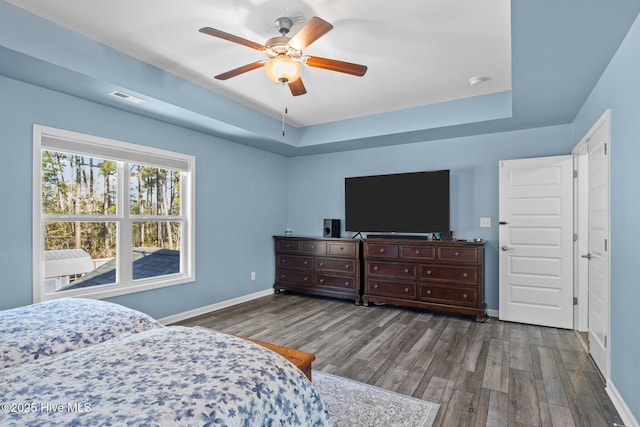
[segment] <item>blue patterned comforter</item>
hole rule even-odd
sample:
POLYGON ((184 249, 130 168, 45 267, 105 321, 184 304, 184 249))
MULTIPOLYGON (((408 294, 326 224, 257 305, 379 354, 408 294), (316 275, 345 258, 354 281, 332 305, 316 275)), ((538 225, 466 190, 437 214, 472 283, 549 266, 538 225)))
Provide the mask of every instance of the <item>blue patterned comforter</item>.
POLYGON ((102 342, 126 332, 138 332, 162 326, 161 324, 146 314, 116 304, 98 300, 74 298, 64 298, 37 304, 0 311, 0 369, 49 356, 66 352, 102 342))
POLYGON ((1 398, 0 425, 135 425, 158 426, 202 425, 251 426, 317 426, 330 425, 329 415, 318 394, 301 371, 276 353, 245 340, 203 329, 176 326, 152 329, 136 334, 124 334, 106 342, 56 356, 0 370, 0 394, 1 398))

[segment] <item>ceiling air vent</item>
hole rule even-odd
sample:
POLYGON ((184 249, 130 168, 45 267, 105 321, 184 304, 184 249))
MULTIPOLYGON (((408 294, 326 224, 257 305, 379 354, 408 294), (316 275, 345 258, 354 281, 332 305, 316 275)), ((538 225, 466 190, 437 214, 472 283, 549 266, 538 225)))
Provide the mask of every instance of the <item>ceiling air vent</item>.
POLYGON ((145 102, 145 100, 139 98, 120 91, 113 91, 108 94, 114 96, 132 103, 139 104, 141 104, 145 102))

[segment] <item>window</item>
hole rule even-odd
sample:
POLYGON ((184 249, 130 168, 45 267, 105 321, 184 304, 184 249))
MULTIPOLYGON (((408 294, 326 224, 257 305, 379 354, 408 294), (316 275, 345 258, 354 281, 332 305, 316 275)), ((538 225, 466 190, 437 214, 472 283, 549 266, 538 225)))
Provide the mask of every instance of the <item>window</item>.
POLYGON ((195 157, 36 125, 34 129, 34 255, 34 302, 69 296, 102 298, 194 281, 194 191, 195 157))

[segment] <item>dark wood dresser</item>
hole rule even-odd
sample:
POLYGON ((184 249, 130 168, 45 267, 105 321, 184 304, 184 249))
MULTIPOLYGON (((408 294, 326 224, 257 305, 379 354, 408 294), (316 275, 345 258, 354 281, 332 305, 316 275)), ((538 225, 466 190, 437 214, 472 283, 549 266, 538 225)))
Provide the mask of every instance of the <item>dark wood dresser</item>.
POLYGON ((485 315, 483 288, 484 244, 481 242, 435 241, 412 239, 380 238, 368 238, 363 241, 364 273, 364 281, 363 302, 366 307, 370 303, 384 303, 475 316, 477 321, 484 321, 485 315))
POLYGON ((289 291, 324 296, 334 297, 354 300, 356 305, 360 305, 362 290, 361 257, 361 241, 352 239, 287 236, 274 236, 275 245, 276 265, 274 289, 276 293, 283 291, 289 291))

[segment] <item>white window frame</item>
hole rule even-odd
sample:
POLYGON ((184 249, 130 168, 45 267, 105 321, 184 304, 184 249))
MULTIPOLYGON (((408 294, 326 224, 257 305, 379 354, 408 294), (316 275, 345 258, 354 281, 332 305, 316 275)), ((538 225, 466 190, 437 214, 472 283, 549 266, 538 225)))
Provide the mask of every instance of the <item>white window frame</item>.
POLYGON ((163 150, 34 124, 33 131, 33 301, 38 302, 65 297, 105 298, 181 284, 195 281, 195 156, 163 150), (131 230, 133 222, 158 219, 157 216, 130 215, 129 201, 129 176, 122 170, 130 163, 134 163, 182 171, 181 188, 181 214, 177 218, 181 223, 181 268, 179 273, 133 280, 131 268, 132 262, 131 230), (116 283, 48 293, 44 290, 45 263, 44 258, 44 225, 46 221, 61 219, 67 221, 72 218, 82 221, 102 221, 117 222, 118 231, 117 248, 117 276, 116 283), (42 150, 47 150, 94 156, 100 158, 118 161, 118 213, 114 215, 72 215, 62 216, 42 215, 42 150))

